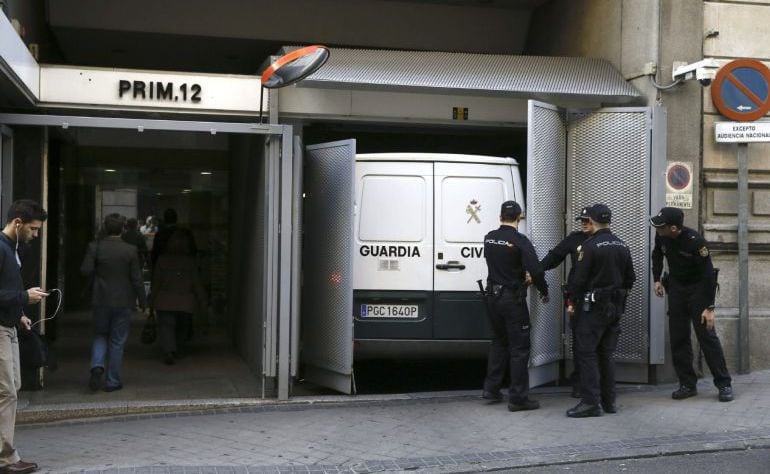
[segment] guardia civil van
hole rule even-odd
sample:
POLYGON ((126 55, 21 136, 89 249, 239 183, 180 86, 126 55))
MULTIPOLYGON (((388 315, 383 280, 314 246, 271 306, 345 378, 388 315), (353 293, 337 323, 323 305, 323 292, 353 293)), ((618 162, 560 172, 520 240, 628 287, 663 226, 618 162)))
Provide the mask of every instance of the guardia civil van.
POLYGON ((356 357, 420 357, 485 355, 491 333, 479 295, 477 280, 486 280, 487 271, 483 253, 483 236, 499 225, 499 209, 502 202, 513 199, 524 207, 524 197, 518 163, 513 158, 448 154, 391 153, 387 154, 360 154, 356 156, 353 271, 354 331, 356 357))

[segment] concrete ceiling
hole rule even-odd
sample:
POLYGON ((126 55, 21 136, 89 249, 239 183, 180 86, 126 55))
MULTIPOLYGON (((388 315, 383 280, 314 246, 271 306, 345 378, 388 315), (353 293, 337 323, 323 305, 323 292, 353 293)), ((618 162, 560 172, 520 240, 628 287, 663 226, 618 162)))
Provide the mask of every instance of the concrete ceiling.
POLYGON ((61 53, 55 61, 73 65, 244 74, 256 73, 261 64, 282 45, 320 43, 334 46, 412 50, 416 49, 505 54, 520 54, 525 43, 532 10, 548 0, 216 0, 132 0, 47 0, 45 13, 50 30, 61 53))

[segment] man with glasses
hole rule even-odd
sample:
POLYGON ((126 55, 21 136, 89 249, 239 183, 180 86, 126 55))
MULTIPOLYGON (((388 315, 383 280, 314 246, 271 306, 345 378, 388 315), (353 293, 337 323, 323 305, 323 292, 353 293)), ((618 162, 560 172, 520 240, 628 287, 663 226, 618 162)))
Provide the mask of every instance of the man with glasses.
MULTIPOLYGON (((580 213, 575 220, 581 222, 581 230, 572 232, 561 241, 557 246, 550 250, 540 263, 544 271, 553 269, 560 265, 566 258, 569 254, 571 266, 567 278, 567 287, 573 283, 573 279, 578 252, 580 251, 583 244, 590 236, 593 232, 593 228, 589 214, 589 207, 583 207, 580 213)), ((575 398, 581 398, 579 375, 579 367, 577 363, 575 337, 575 329, 580 311, 580 305, 577 306, 571 305, 569 298, 565 297, 564 303, 566 307, 572 306, 576 307, 575 313, 570 313, 569 322, 572 334, 572 344, 574 368, 570 378, 572 385, 571 397, 575 398)))

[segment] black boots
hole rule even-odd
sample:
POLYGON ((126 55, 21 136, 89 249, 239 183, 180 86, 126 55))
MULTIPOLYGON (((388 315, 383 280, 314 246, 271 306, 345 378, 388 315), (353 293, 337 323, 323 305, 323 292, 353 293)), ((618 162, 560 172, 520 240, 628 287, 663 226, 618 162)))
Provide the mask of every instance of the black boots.
POLYGON ((672 393, 672 399, 680 400, 692 397, 697 395, 697 389, 694 387, 689 387, 685 385, 681 385, 678 389, 672 393))
POLYGON ((89 383, 89 387, 91 391, 97 391, 101 388, 102 384, 102 376, 105 370, 101 367, 95 367, 91 369, 90 374, 89 383))
POLYGON ((509 402, 508 406, 508 410, 512 412, 531 410, 537 409, 541 406, 538 401, 529 399, 527 399, 518 403, 509 402))
POLYGON ((582 400, 578 405, 567 411, 567 416, 572 418, 595 417, 602 416, 601 408, 597 405, 593 405, 585 403, 582 400))

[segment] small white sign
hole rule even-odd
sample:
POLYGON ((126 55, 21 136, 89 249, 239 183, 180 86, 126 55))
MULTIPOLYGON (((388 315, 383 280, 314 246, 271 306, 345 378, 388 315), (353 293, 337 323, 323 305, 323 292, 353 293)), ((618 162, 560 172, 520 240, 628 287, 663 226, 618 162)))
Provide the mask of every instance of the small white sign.
POLYGON ((715 137, 717 143, 740 143, 763 142, 770 142, 770 122, 717 122, 715 125, 715 137))
POLYGON ((692 193, 666 193, 666 207, 673 207, 685 209, 691 209, 693 205, 692 193))
MULTIPOLYGON (((40 101, 47 106, 71 106, 75 104, 80 106, 107 107, 126 109, 163 109, 171 111, 190 111, 255 113, 260 111, 260 76, 248 76, 157 71, 148 71, 42 65, 40 75, 40 101)), ((263 108, 267 109, 267 92, 263 96, 263 108)))

